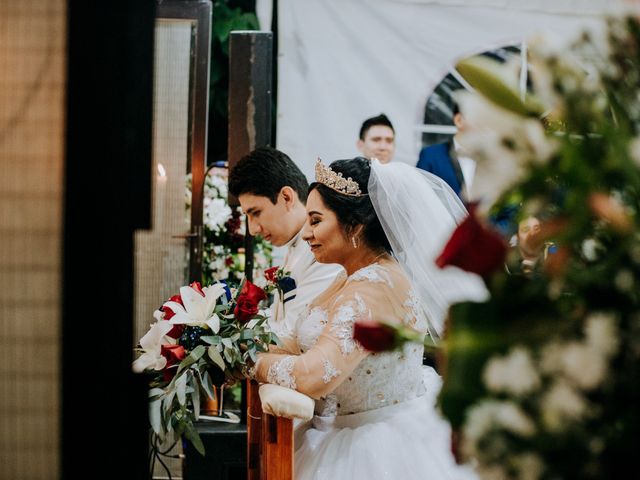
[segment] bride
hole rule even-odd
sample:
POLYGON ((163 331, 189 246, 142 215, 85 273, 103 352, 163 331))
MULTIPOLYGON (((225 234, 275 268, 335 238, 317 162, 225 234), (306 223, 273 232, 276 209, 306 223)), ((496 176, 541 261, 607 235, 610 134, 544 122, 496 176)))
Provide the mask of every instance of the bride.
POLYGON ((277 384, 297 390, 315 399, 315 416, 296 444, 295 459, 295 479, 450 479, 470 475, 469 471, 456 465, 450 452, 450 428, 437 414, 435 400, 441 380, 432 368, 422 366, 423 348, 421 344, 406 344, 402 350, 377 354, 365 351, 353 338, 353 325, 358 319, 401 324, 435 337, 440 333, 447 307, 452 301, 485 299, 486 291, 481 279, 458 270, 438 270, 433 261, 458 222, 467 213, 455 194, 437 177, 401 163, 382 164, 358 157, 350 160, 337 160, 327 167, 318 160, 316 167, 316 182, 311 185, 307 204, 308 222, 303 235, 318 262, 342 264, 344 271, 331 286, 311 303, 293 335, 283 339, 283 349, 260 355, 252 373, 257 382, 277 384))

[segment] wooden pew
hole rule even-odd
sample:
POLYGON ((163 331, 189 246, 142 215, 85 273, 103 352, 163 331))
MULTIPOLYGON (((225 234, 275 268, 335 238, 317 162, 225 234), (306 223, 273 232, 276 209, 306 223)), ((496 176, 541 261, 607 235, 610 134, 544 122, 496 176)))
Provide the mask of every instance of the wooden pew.
POLYGON ((247 407, 248 449, 248 480, 294 480, 294 441, 293 418, 308 420, 312 418, 314 403, 312 399, 298 392, 275 385, 264 385, 260 388, 257 383, 252 381, 248 383, 247 407))
POLYGON ((261 480, 261 462, 262 428, 262 409, 259 394, 259 385, 253 380, 246 380, 247 396, 247 458, 248 480, 261 480))

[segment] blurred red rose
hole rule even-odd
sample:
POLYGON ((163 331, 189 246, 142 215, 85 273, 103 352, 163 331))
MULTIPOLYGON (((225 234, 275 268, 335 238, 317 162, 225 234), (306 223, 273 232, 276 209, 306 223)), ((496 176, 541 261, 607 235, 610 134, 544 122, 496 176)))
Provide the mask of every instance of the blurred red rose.
POLYGON ((479 275, 485 277, 503 266, 508 247, 502 237, 494 230, 484 226, 475 215, 473 206, 471 206, 469 215, 454 231, 443 251, 437 259, 436 264, 441 268, 451 265, 479 275))
POLYGON ((266 299, 266 295, 263 289, 257 286, 251 282, 247 280, 244 284, 238 297, 245 297, 253 300, 257 303, 265 299, 266 299))
POLYGON ((279 268, 278 266, 274 266, 264 271, 264 276, 267 281, 273 283, 275 283, 277 279, 277 272, 279 268))
POLYGON ((353 335, 355 340, 359 342, 364 348, 372 352, 379 352, 394 349, 396 337, 395 330, 391 326, 372 321, 361 320, 354 323, 354 331, 353 335))
POLYGON ((552 277, 558 277, 564 274, 568 265, 571 255, 570 249, 566 246, 559 246, 553 254, 548 256, 544 264, 544 270, 552 277))
POLYGON ((249 281, 246 281, 237 299, 234 314, 240 323, 246 323, 258 313, 258 308, 259 302, 265 299, 266 295, 264 291, 249 281))
POLYGON ((168 344, 163 344, 161 347, 161 355, 168 360, 163 372, 165 381, 170 382, 177 372, 177 368, 172 368, 180 363, 185 358, 186 354, 184 347, 180 345, 168 344))
POLYGON ((460 450, 461 440, 461 432, 457 429, 452 429, 451 434, 451 450, 455 460, 457 464, 463 464, 462 454, 460 450))

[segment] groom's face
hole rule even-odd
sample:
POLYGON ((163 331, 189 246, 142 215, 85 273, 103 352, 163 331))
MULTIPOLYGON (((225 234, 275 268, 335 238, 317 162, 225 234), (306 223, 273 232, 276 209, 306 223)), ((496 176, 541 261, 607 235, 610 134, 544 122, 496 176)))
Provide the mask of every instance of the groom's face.
POLYGON ((247 217, 250 235, 259 235, 275 246, 281 246, 286 244, 292 237, 291 230, 288 219, 287 199, 280 194, 275 205, 268 197, 246 193, 238 197, 241 207, 247 217))

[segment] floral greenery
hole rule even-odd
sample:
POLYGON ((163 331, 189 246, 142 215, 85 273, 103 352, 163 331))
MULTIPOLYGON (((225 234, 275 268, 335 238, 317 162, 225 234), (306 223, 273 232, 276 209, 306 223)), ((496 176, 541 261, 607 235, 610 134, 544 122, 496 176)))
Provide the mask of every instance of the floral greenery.
POLYGON ((146 372, 150 375, 149 406, 150 423, 156 440, 162 443, 185 436, 200 453, 204 455, 204 447, 194 426, 194 422, 199 419, 201 394, 214 398, 213 386, 229 380, 234 381, 238 374, 255 362, 257 353, 267 351, 269 345, 277 343, 278 339, 268 328, 265 317, 259 313, 258 304, 267 297, 263 290, 246 281, 239 293, 234 294, 225 284, 218 283, 202 288, 197 281, 188 286, 182 287, 179 295, 172 296, 154 315, 157 321, 141 339, 136 351, 140 354, 133 364, 134 371, 146 372))
MULTIPOLYGON (((241 213, 238 207, 232 208, 228 205, 228 171, 223 161, 219 166, 210 167, 205 178, 203 214, 204 233, 203 248, 203 283, 208 284, 217 280, 224 281, 231 286, 237 286, 244 277, 245 254, 244 249, 244 232, 245 216, 241 213)), ((260 237, 254 237, 254 277, 259 286, 264 287, 264 271, 272 264, 272 246, 260 237)), ((190 223, 191 176, 188 174, 185 196, 187 209, 186 218, 190 223)))
MULTIPOLYGON (((492 298, 485 304, 462 303, 452 307, 448 321, 443 366, 445 381, 440 396, 441 409, 459 434, 459 456, 475 460, 480 478, 570 479, 575 478, 622 478, 627 465, 635 464, 636 442, 640 435, 640 310, 640 224, 640 23, 635 17, 608 19, 606 46, 586 32, 567 49, 544 38, 533 39, 529 49, 533 94, 522 102, 509 82, 502 79, 499 67, 469 60, 461 62, 461 71, 480 94, 460 99, 465 117, 483 118, 486 129, 470 131, 466 139, 479 163, 492 162, 503 170, 499 209, 521 198, 521 215, 541 218, 543 240, 553 240, 558 249, 546 260, 539 275, 508 275, 501 261, 486 279, 492 298)), ((474 239, 468 239, 468 248, 475 248, 474 239)))

